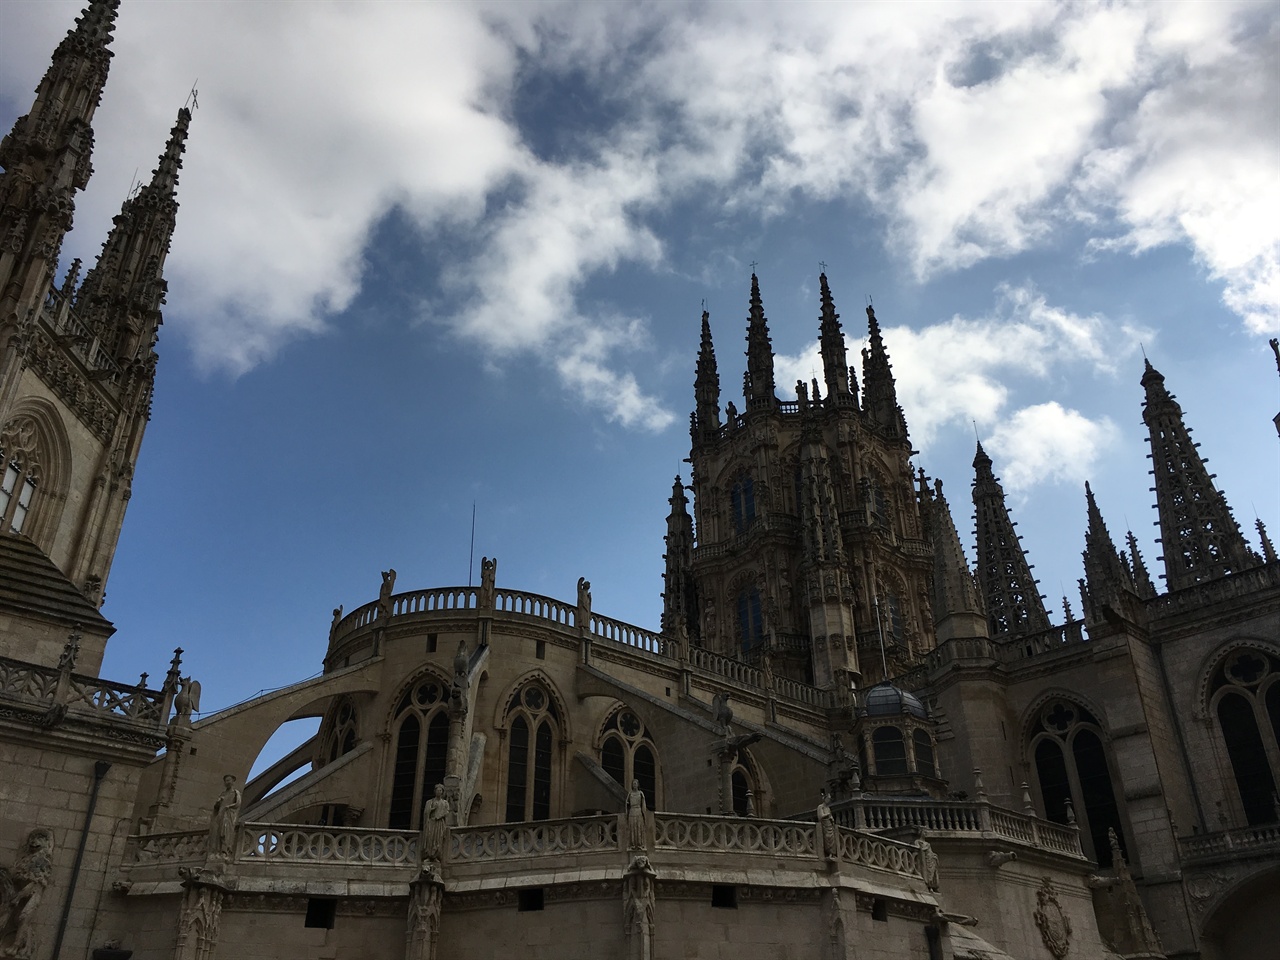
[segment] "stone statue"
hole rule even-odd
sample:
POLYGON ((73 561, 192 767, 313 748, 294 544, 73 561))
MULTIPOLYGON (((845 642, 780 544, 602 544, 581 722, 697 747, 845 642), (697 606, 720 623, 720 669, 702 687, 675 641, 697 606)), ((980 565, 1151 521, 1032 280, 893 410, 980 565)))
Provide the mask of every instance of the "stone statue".
POLYGON ((381 572, 382 580, 377 607, 379 619, 385 619, 390 617, 392 608, 391 601, 397 574, 394 568, 381 572))
POLYGON ((174 699, 174 706, 177 720, 189 722, 193 712, 199 712, 201 684, 188 676, 180 679, 179 684, 179 689, 174 699))
POLYGON ((481 580, 478 605, 482 609, 491 609, 495 604, 496 558, 482 557, 481 572, 481 580))
POLYGON ((330 635, 332 636, 336 629, 343 615, 343 605, 340 605, 334 608, 332 612, 332 617, 330 635))
POLYGON ((627 945, 626 960, 653 960, 653 951, 656 873, 647 857, 642 854, 632 857, 623 879, 624 917, 624 928, 627 945))
POLYGON ((29 832, 22 852, 11 870, 0 868, 0 955, 15 960, 27 960, 35 955, 38 946, 35 934, 35 915, 39 908, 45 891, 52 877, 53 833, 48 828, 39 827, 29 832))
POLYGON ((639 786, 639 780, 633 779, 626 801, 627 850, 647 850, 647 826, 645 814, 646 808, 646 803, 644 795, 639 786))
POLYGON ((921 866, 921 873, 929 890, 936 892, 939 888, 939 880, 938 857, 928 842, 922 838, 916 841, 916 845, 920 852, 921 866))
POLYGON ((816 811, 817 827, 825 859, 831 861, 837 860, 839 849, 839 840, 837 828, 832 812, 827 802, 827 792, 822 789, 816 811))
POLYGON ((437 784, 434 789, 434 795, 425 805, 422 816, 422 821, 419 838, 419 856, 423 864, 438 862, 443 858, 444 848, 448 833, 448 817, 451 809, 446 798, 443 784, 437 784))
POLYGON ((236 825, 242 801, 242 793, 236 786, 236 777, 228 773, 223 779, 224 790, 214 803, 210 819, 207 846, 207 855, 209 859, 230 861, 234 854, 236 835, 236 825))
POLYGON ((729 692, 720 692, 713 695, 712 706, 713 720, 721 730, 723 736, 728 737, 731 731, 731 723, 733 719, 733 712, 729 704, 729 692))
POLYGON ((589 581, 580 576, 577 586, 577 611, 576 622, 578 627, 584 630, 589 630, 590 626, 591 604, 591 585, 589 581))

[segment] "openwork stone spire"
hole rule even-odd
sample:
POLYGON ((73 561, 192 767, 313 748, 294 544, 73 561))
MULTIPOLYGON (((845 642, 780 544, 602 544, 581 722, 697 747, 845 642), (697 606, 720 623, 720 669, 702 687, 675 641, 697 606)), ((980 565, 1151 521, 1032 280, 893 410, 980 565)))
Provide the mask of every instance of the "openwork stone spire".
POLYGON ((1167 588, 1171 591, 1255 566, 1242 536, 1223 495, 1215 489, 1210 475, 1192 440, 1176 398, 1165 389, 1164 378, 1147 360, 1141 382, 1146 394, 1142 417, 1148 428, 1167 588))
POLYGON ((1047 614, 1006 505, 1004 491, 992 471, 992 462, 978 443, 974 462, 975 472, 973 495, 976 512, 978 578, 983 590, 990 634, 993 639, 1004 639, 1038 632, 1050 626, 1047 614))
POLYGON ((821 300, 820 343, 828 399, 836 404, 848 404, 851 398, 849 372, 845 339, 834 304, 825 272, 820 275, 821 300))
POLYGON ((714 438, 720 426, 720 383, 709 321, 709 313, 703 309, 701 321, 701 338, 695 377, 695 412, 692 432, 695 445, 701 440, 714 438))
POLYGON ((1123 555, 1117 551, 1096 502, 1090 484, 1085 485, 1088 523, 1085 536, 1086 546, 1082 554, 1085 574, 1082 597, 1086 622, 1095 623, 1104 618, 1104 607, 1125 611, 1127 616, 1132 616, 1131 598, 1137 593, 1131 570, 1123 555))
POLYGON ((699 623, 696 594, 692 566, 694 539, 693 521, 688 511, 688 504, 681 478, 676 476, 668 503, 672 506, 667 519, 664 583, 663 606, 661 625, 663 633, 678 637, 682 625, 692 637, 696 637, 699 623))
POLYGON ((751 279, 751 292, 747 344, 747 368, 744 384, 744 393, 748 410, 770 407, 776 405, 774 373, 774 358, 766 318, 764 314, 757 275, 753 273, 751 279))
POLYGON ((863 409, 874 424, 890 436, 907 439, 907 427, 896 397, 896 385, 878 321, 872 306, 867 307, 869 346, 862 351, 863 369, 863 409))
POLYGON ((26 319, 27 311, 38 310, 56 266, 63 239, 72 226, 75 193, 86 186, 91 175, 92 129, 90 125, 107 77, 111 56, 109 49, 119 0, 96 0, 87 7, 53 54, 51 64, 36 90, 36 98, 29 113, 19 118, 0 144, 0 223, 6 225, 0 238, 0 327, 26 319))
POLYGON ((1126 538, 1129 550, 1130 565, 1134 587, 1138 596, 1144 600, 1156 597, 1156 590, 1148 572, 1136 539, 1132 531, 1127 531, 1126 538))
POLYGON ((921 470, 919 493, 927 536, 933 542, 934 559, 932 604, 939 642, 959 636, 985 636, 989 633, 979 585, 969 566, 940 480, 936 480, 931 491, 921 470))
POLYGON ((191 117, 190 110, 182 107, 150 182, 123 203, 95 266, 88 272, 77 296, 77 307, 88 324, 122 364, 147 356, 162 318, 160 308, 168 288, 163 278, 163 268, 175 227, 178 207, 176 190, 191 117))
POLYGON ((1264 522, 1260 518, 1256 520, 1256 527, 1259 537, 1264 559, 1266 563, 1275 563, 1277 560, 1277 555, 1273 544, 1267 532, 1264 522))

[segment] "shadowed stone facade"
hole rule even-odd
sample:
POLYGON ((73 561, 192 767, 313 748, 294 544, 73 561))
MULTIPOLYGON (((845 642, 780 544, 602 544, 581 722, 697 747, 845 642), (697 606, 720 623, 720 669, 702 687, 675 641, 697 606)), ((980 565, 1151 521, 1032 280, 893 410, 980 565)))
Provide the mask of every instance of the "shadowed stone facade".
POLYGON ((1143 374, 1167 587, 1158 592, 1131 535, 1119 551, 1087 487, 1082 619, 1050 623, 989 456, 976 449, 973 497, 979 532, 975 571, 969 567, 942 484, 918 473, 877 316, 869 308, 860 379, 850 360, 827 276, 816 308, 824 376, 779 399, 761 283, 750 279, 743 409, 723 405, 710 316, 704 313, 695 374, 689 485, 675 478, 665 538, 664 609, 656 632, 593 611, 589 581, 565 573, 566 601, 500 585, 497 560, 483 559, 480 586, 398 590, 394 569, 316 645, 324 673, 198 720, 200 689, 174 654, 159 686, 110 682, 97 676, 112 626, 98 612, 147 418, 178 174, 191 115, 181 110, 151 181, 125 203, 94 268, 52 285, 58 250, 90 171, 91 119, 106 80, 117 1, 96 0, 58 48, 32 108, 0 146, 0 468, 0 873, 0 958, 459 960, 712 960, 1265 958, 1280 931, 1280 562, 1260 525, 1261 554, 1248 546, 1189 438, 1180 407, 1150 363, 1143 374), (320 717, 317 736, 250 779, 258 754, 282 723, 320 717))

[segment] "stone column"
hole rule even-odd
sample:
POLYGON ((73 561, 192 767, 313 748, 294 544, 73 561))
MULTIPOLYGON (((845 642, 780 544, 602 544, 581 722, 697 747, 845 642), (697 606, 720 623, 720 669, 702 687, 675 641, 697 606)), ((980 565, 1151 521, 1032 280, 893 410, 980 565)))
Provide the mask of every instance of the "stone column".
POLYGON ((427 864, 416 879, 411 883, 406 932, 406 960, 436 960, 444 884, 440 874, 434 864, 427 864))

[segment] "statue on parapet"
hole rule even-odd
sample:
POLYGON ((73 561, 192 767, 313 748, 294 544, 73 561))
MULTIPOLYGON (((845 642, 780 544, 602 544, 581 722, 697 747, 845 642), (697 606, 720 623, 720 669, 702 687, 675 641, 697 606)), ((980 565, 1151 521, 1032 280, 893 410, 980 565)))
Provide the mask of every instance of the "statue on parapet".
POLYGON ((208 861, 229 862, 234 857, 236 838, 236 828, 242 801, 242 792, 236 785, 236 776, 227 773, 223 778, 224 789, 213 805, 210 817, 206 852, 208 861))
POLYGON ((837 827, 831 810, 828 804, 828 796, 826 790, 821 790, 819 802, 815 812, 818 832, 824 858, 829 861, 833 861, 838 858, 839 850, 839 839, 837 827))
POLYGON ((378 618, 384 621, 390 617, 392 612, 392 605, 391 600, 394 589, 397 574, 395 568, 381 572, 382 582, 377 606, 378 618))
POLYGON ((728 738, 731 734, 731 725, 734 715, 729 703, 730 693, 722 691, 713 695, 712 704, 713 721, 719 728, 723 737, 728 738))
POLYGON ((419 837, 419 855, 421 863, 425 868, 427 864, 438 863, 443 859, 445 846, 448 834, 448 820, 450 813, 450 806, 446 798, 443 784, 435 784, 433 798, 428 800, 424 807, 419 837))
POLYGON ((190 726, 192 714, 199 711, 201 691, 201 684, 188 676, 179 679, 178 690, 174 697, 173 704, 175 712, 173 717, 170 721, 170 726, 184 728, 190 726))
POLYGON ((929 890, 936 892, 939 888, 939 859, 929 843, 925 839, 921 838, 916 841, 916 846, 920 852, 921 874, 929 890))
POLYGON ((35 915, 39 909, 44 893, 52 878, 54 838, 49 828, 37 827, 29 832, 22 852, 11 869, 0 868, 0 956, 17 960, 27 960, 37 954, 37 945, 35 915))
POLYGON ((496 558, 482 557, 481 570, 481 581, 478 600, 478 606, 482 609, 492 609, 495 602, 496 567, 497 563, 496 558))
POLYGON ((646 814, 646 802, 644 794, 639 785, 638 779, 633 779, 626 801, 627 850, 632 851, 645 851, 649 845, 649 829, 646 814))
POLYGON ((589 632, 592 600, 591 595, 591 583, 584 577, 580 577, 577 584, 577 606, 576 625, 581 629, 589 632))

